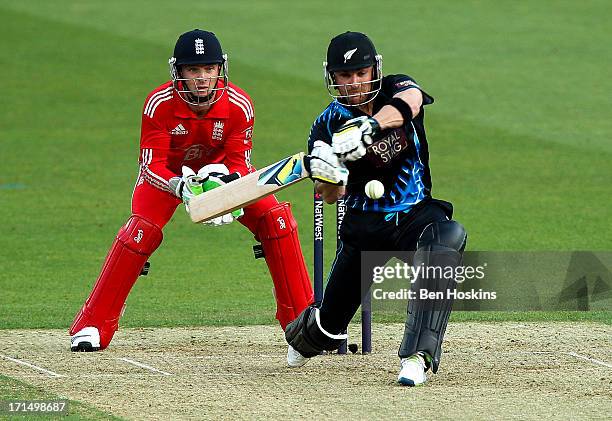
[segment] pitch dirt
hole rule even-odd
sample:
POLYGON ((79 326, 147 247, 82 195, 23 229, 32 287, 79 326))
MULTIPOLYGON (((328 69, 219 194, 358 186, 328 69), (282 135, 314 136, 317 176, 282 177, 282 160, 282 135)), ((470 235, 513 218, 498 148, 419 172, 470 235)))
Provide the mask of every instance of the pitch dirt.
MULTIPOLYGON (((591 323, 456 323, 449 326, 441 369, 424 387, 406 388, 396 385, 398 362, 396 351, 403 329, 401 325, 375 325, 373 335, 374 352, 370 355, 327 355, 315 358, 301 369, 288 369, 285 362, 286 345, 278 326, 129 329, 119 331, 109 349, 96 353, 70 353, 67 348, 69 341, 65 331, 0 330, 0 373, 46 389, 63 397, 84 402, 118 416, 133 420, 170 419, 518 419, 610 419, 612 412, 612 327, 591 323), (57 374, 60 378, 5 358, 24 361, 57 374)), ((359 342, 359 325, 351 325, 352 342, 359 342)))

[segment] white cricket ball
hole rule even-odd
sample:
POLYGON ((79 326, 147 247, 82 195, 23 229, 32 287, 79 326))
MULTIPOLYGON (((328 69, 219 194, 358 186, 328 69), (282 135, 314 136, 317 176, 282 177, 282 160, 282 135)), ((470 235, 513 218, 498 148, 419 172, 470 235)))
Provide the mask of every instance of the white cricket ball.
POLYGON ((369 198, 374 199, 378 199, 383 196, 385 190, 384 186, 380 181, 376 180, 370 180, 365 186, 365 193, 369 198))

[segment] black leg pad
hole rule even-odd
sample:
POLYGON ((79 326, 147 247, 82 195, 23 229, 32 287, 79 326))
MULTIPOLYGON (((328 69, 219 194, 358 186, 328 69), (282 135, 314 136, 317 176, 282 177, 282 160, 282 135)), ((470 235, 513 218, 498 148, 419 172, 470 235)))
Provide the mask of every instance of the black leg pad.
MULTIPOLYGON (((432 359, 431 366, 433 373, 437 372, 442 352, 441 346, 452 307, 453 300, 446 292, 456 290, 456 281, 452 278, 447 278, 440 272, 430 271, 427 276, 419 276, 411 288, 416 294, 417 298, 409 301, 404 336, 398 352, 400 358, 408 357, 419 351, 428 353, 432 359), (423 290, 433 294, 435 298, 419 299, 419 294, 423 290)), ((462 264, 462 255, 467 239, 467 235, 462 225, 454 221, 445 221, 428 225, 419 238, 418 244, 413 263, 414 267, 433 268, 454 268, 462 264)))
POLYGON ((285 337, 288 343, 303 356, 309 358, 318 355, 323 351, 332 351, 338 349, 347 338, 347 334, 332 334, 324 330, 320 324, 319 313, 319 309, 314 306, 309 306, 292 322, 287 327, 285 333, 285 337))

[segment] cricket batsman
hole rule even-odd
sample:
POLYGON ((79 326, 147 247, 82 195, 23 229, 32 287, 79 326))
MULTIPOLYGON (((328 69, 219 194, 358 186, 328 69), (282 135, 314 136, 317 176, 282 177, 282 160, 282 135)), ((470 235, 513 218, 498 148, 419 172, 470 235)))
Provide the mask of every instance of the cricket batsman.
MULTIPOLYGON (((255 171, 250 162, 255 115, 253 104, 247 93, 229 81, 227 55, 223 53, 219 40, 212 32, 195 29, 179 36, 169 62, 171 80, 153 90, 146 99, 143 106, 140 144, 139 171, 131 202, 131 216, 120 229, 110 249, 90 296, 76 316, 70 330, 72 351, 96 351, 107 347, 117 330, 127 296, 149 258, 162 242, 162 231, 180 203, 188 205, 190 198, 202 191, 202 179, 218 186, 255 171)), ((239 211, 219 217, 207 223, 211 226, 227 224, 236 219, 250 231, 260 243, 273 281, 277 308, 276 317, 283 329, 313 302, 313 291, 302 254, 296 223, 288 203, 279 203, 274 196, 269 196, 239 211)))
MULTIPOLYGON (((330 42, 324 67, 327 89, 333 100, 316 119, 311 128, 308 145, 310 152, 332 162, 336 156, 338 166, 346 165, 349 172, 347 188, 319 181, 314 184, 327 203, 333 203, 344 194, 347 210, 339 232, 341 240, 320 308, 311 305, 287 327, 285 335, 289 345, 288 366, 298 367, 323 351, 337 349, 346 338, 345 331, 368 289, 361 286, 360 261, 362 251, 416 251, 413 266, 459 266, 468 235, 462 225, 452 219, 453 208, 450 203, 432 198, 428 148, 424 124, 424 106, 433 103, 433 99, 411 77, 401 74, 382 76, 382 59, 371 40, 363 33, 347 32, 334 37, 330 42), (366 184, 377 179, 383 186, 375 197, 365 192, 366 184)), ((401 385, 416 386, 426 382, 426 370, 438 371, 441 354, 441 347, 451 308, 452 301, 441 299, 433 302, 429 300, 411 300, 408 306, 404 333, 399 349, 400 367, 398 381, 401 385)), ((454 288, 455 280, 418 278, 412 286, 414 290, 444 291, 454 288)))

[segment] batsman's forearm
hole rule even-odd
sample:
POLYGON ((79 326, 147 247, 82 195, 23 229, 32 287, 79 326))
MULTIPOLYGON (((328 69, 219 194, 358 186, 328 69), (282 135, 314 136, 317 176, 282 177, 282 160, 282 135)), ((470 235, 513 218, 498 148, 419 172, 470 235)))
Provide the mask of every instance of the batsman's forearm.
MULTIPOLYGON (((381 130, 401 127, 404 123, 404 119, 399 111, 394 107, 390 105, 385 105, 373 117, 378 123, 381 130)), ((422 101, 422 94, 420 90, 416 89, 408 89, 397 94, 393 97, 403 100, 410 108, 412 112, 412 118, 419 114, 422 101)))

